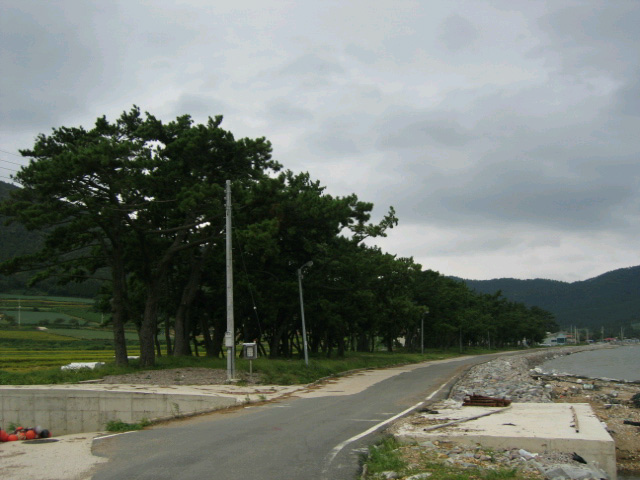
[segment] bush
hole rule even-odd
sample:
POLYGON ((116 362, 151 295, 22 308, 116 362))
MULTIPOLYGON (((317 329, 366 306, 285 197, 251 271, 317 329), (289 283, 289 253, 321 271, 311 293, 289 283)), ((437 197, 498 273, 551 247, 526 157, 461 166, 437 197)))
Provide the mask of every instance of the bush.
POLYGON ((631 397, 631 401, 632 405, 636 408, 640 408, 640 393, 637 393, 631 397))

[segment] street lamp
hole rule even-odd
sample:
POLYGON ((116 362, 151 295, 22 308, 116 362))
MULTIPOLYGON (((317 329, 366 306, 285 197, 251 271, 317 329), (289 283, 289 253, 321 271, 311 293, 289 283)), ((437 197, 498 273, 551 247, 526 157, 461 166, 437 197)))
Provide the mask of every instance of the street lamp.
POLYGON ((429 309, 425 307, 423 314, 421 318, 421 330, 420 328, 421 334, 421 354, 424 354, 424 322, 425 316, 429 314, 429 309))
POLYGON ((302 328, 303 346, 304 351, 305 365, 308 366, 308 354, 307 341, 305 321, 304 310, 303 296, 302 281, 303 275, 302 270, 313 265, 313 261, 309 261, 300 267, 297 271, 299 287, 300 302, 301 312, 302 328))

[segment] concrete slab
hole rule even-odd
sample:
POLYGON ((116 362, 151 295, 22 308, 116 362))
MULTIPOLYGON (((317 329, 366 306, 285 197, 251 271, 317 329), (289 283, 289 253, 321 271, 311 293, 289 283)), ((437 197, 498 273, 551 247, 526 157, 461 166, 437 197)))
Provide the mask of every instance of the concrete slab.
POLYGON ((406 419, 395 427, 394 435, 402 441, 417 441, 436 440, 456 442, 467 445, 480 445, 487 447, 507 449, 517 447, 536 453, 543 453, 547 451, 576 452, 590 463, 595 463, 608 474, 611 480, 616 479, 615 443, 588 404, 520 403, 515 403, 506 408, 468 407, 442 409, 433 407, 439 414, 420 413, 406 419))

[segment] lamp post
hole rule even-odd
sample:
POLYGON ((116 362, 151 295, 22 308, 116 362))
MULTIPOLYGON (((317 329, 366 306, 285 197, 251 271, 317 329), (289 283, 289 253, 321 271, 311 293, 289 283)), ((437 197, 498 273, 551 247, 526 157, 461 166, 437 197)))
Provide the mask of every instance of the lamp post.
POLYGON ((429 314, 429 309, 427 308, 426 307, 421 318, 421 330, 420 328, 421 336, 421 354, 424 354, 424 322, 425 316, 429 314))
POLYGON ((308 354, 307 341, 304 310, 303 295, 302 282, 303 274, 302 272, 304 268, 310 267, 313 265, 313 261, 309 261, 300 267, 297 271, 299 287, 301 314, 302 328, 303 346, 305 362, 305 365, 308 366, 308 354))

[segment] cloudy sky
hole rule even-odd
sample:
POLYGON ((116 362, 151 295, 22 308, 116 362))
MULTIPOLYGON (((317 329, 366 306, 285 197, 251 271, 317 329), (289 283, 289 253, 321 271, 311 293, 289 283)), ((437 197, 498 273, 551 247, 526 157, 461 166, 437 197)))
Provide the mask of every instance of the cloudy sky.
POLYGON ((466 278, 548 278, 568 281, 583 280, 617 268, 640 265, 640 2, 635 0, 523 1, 512 0, 322 1, 0 0, 0 180, 6 181, 24 160, 12 154, 33 144, 34 136, 59 126, 90 126, 103 113, 112 120, 135 104, 167 121, 186 113, 201 123, 210 115, 224 114, 223 126, 239 137, 265 136, 274 144, 274 157, 293 172, 308 171, 335 195, 357 194, 361 200, 375 202, 375 221, 393 204, 401 224, 377 244, 390 253, 412 257, 425 268, 466 278))

